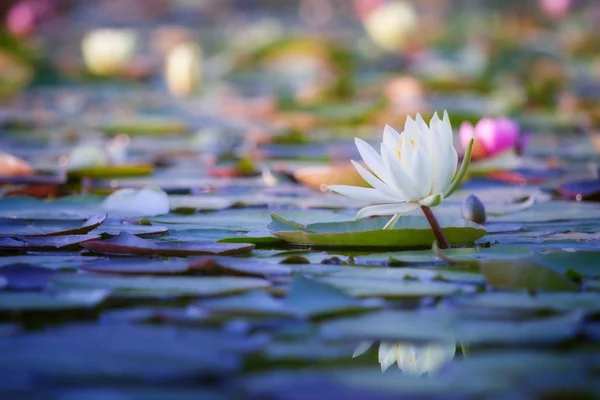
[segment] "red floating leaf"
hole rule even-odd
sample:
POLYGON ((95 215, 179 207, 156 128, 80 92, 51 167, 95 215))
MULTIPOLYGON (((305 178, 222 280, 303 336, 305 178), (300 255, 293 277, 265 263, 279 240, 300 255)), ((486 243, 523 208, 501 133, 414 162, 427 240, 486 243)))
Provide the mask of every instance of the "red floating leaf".
POLYGON ((154 242, 140 238, 128 232, 122 232, 117 236, 105 241, 91 241, 84 244, 83 247, 94 252, 106 254, 147 255, 176 256, 184 257, 191 255, 225 255, 244 254, 253 250, 256 245, 250 244, 217 243, 209 242, 154 242))

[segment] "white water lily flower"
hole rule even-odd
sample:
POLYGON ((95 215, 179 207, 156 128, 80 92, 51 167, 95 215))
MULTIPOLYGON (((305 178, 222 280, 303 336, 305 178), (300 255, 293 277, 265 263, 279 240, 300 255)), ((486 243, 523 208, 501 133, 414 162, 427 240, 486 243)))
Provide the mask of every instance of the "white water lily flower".
POLYGON ((471 144, 468 148, 461 169, 457 175, 458 154, 453 144, 453 134, 448 115, 445 111, 442 121, 435 113, 428 126, 418 113, 415 121, 409 116, 406 121, 404 131, 400 134, 389 126, 385 127, 381 147, 379 153, 363 140, 356 138, 355 142, 362 159, 371 172, 355 161, 351 161, 360 175, 373 188, 369 188, 341 185, 331 185, 328 189, 342 195, 355 199, 376 204, 362 208, 357 214, 356 219, 377 215, 397 215, 411 211, 422 206, 431 207, 438 205, 455 191, 463 177, 470 160, 471 144))
POLYGON ((129 188, 117 190, 107 197, 102 204, 102 208, 112 214, 131 217, 136 216, 143 216, 147 217, 161 215, 169 213, 170 209, 170 205, 168 196, 166 192, 159 188, 146 188, 138 190, 129 188))
MULTIPOLYGON (((378 359, 383 373, 395 362, 404 374, 419 376, 426 373, 434 373, 454 358, 456 351, 456 342, 434 343, 423 345, 416 345, 409 343, 397 343, 381 342, 379 346, 378 359)), ((354 353, 353 358, 363 354, 372 344, 372 342, 364 342, 359 345, 354 353)))

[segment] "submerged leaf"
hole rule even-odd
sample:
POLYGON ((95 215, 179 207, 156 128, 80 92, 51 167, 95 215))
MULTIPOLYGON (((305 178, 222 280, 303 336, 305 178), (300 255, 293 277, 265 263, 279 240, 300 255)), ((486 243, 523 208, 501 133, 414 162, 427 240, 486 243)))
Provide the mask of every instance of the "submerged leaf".
POLYGON ((481 271, 489 284, 495 286, 504 288, 549 291, 576 291, 580 290, 580 286, 563 275, 536 262, 535 257, 530 259, 506 261, 484 261, 479 264, 481 271))
POLYGON ((146 255, 178 256, 203 255, 220 255, 243 254, 251 251, 255 248, 253 244, 245 244, 198 242, 155 242, 139 238, 132 234, 125 232, 121 232, 119 236, 103 241, 95 240, 81 244, 87 249, 99 253, 107 254, 146 255))

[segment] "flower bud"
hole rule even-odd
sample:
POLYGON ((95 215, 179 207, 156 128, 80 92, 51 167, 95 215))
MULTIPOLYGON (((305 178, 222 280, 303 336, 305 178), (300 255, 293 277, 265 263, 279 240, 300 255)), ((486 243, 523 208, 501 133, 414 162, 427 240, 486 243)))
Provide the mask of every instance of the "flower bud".
POLYGON ((463 122, 460 128, 460 139, 462 144, 465 148, 471 138, 475 138, 472 157, 475 159, 480 159, 495 155, 509 149, 519 146, 520 129, 518 124, 507 118, 483 118, 474 126, 468 122, 463 122))
POLYGON ((484 205, 480 199, 474 195, 469 195, 464 202, 462 208, 462 217, 467 220, 480 224, 485 223, 486 219, 486 214, 484 205))

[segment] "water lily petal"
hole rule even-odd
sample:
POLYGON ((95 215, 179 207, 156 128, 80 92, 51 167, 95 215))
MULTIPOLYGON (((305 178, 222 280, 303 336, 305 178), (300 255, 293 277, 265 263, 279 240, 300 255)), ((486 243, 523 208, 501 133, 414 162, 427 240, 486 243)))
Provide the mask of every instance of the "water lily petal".
POLYGON ((469 166, 471 159, 471 154, 474 141, 475 140, 471 139, 465 153, 462 164, 459 171, 451 182, 448 186, 444 191, 444 198, 450 197, 456 190, 460 184, 469 166))
POLYGON ((397 360, 399 369, 401 369, 403 373, 410 375, 420 375, 418 362, 416 355, 415 346, 411 344, 398 344, 398 353, 397 360))
POLYGON ((400 146, 402 140, 401 135, 395 129, 388 125, 386 125, 384 129, 383 138, 383 143, 387 146, 392 149, 398 149, 400 146))
POLYGON ((373 147, 363 140, 355 137, 355 143, 360 155, 364 162, 370 170, 382 180, 385 180, 385 176, 387 173, 386 169, 385 169, 380 155, 376 151, 373 147))
POLYGON ((414 346, 416 374, 420 375, 424 373, 434 373, 454 358, 456 351, 456 346, 455 342, 449 342, 447 343, 440 343, 430 344, 423 346, 414 346))
POLYGON ((384 216, 398 214, 408 212, 413 210, 419 207, 419 203, 409 202, 404 203, 384 204, 369 206, 365 207, 358 211, 356 218, 357 220, 363 218, 377 215, 384 216))
POLYGON ((416 122, 421 132, 421 134, 423 134, 428 131, 430 131, 430 129, 422 117, 420 113, 417 113, 416 118, 416 122))
POLYGON ((379 361, 381 365, 382 372, 384 372, 392 365, 396 362, 397 358, 397 352, 396 345, 392 343, 385 342, 381 342, 379 347, 378 358, 379 356, 379 361))
POLYGON ((420 199, 431 195, 432 185, 432 173, 430 163, 430 159, 427 153, 422 149, 418 149, 412 165, 412 179, 416 184, 420 199))
POLYGON ((447 182, 444 187, 439 191, 445 193, 449 190, 456 175, 458 167, 458 155, 456 149, 451 148, 448 154, 447 167, 443 170, 447 173, 443 177, 443 182, 447 182))
MULTIPOLYGON (((411 142, 405 138, 402 141, 399 156, 400 163, 404 169, 407 173, 411 174, 414 160, 417 150, 416 141, 414 146, 411 142)), ((406 131, 402 133, 404 137, 406 131)))
POLYGON ((378 178, 374 176, 371 172, 367 171, 363 166, 356 162, 352 160, 353 165, 357 171, 365 181, 375 189, 379 191, 388 196, 396 199, 401 198, 401 195, 394 189, 386 184, 378 178))
POLYGON ((400 161, 393 151, 383 144, 382 143, 381 150, 384 166, 389 171, 390 179, 385 181, 387 184, 395 188, 399 192, 402 197, 400 201, 404 200, 408 201, 418 199, 419 195, 417 188, 413 180, 405 171, 402 167, 400 161))
POLYGON ((353 354, 352 358, 355 358, 363 354, 372 346, 374 342, 372 341, 361 341, 355 350, 353 354))
POLYGON ((449 117, 449 116, 446 110, 445 110, 443 115, 443 119, 441 124, 442 125, 438 128, 441 129, 443 135, 447 146, 449 147, 453 147, 453 132, 449 117))
POLYGON ((397 201, 397 199, 387 195, 376 189, 345 185, 330 185, 328 189, 341 195, 358 200, 375 203, 387 203, 397 201))

